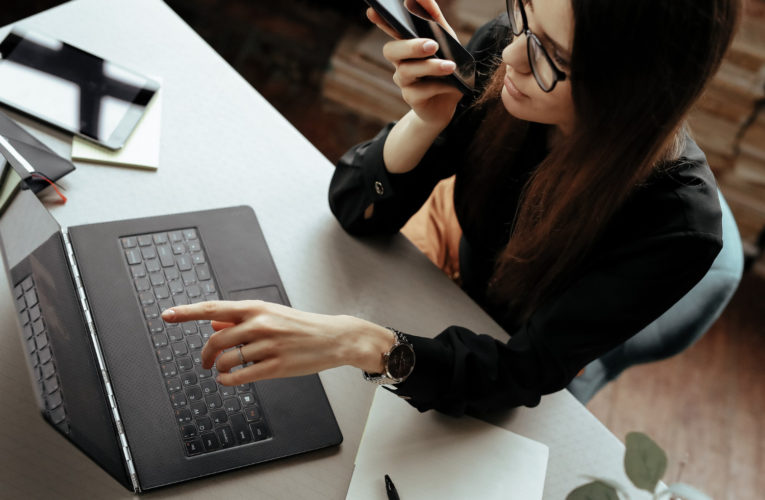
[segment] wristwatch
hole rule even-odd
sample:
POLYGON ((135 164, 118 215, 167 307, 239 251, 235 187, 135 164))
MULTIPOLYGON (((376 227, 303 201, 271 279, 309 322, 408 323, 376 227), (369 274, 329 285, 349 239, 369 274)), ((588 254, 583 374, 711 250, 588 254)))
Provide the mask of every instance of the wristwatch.
POLYGON ((394 329, 388 328, 394 333, 395 339, 395 343, 388 352, 383 354, 383 359, 384 373, 371 374, 365 371, 363 372, 365 380, 381 385, 402 383, 410 375, 414 368, 415 362, 415 355, 413 347, 402 333, 394 329))

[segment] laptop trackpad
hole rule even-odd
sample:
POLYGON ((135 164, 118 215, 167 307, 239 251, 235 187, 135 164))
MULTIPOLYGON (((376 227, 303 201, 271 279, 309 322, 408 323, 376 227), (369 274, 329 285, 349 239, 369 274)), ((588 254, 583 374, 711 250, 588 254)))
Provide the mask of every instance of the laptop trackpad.
POLYGON ((274 303, 284 304, 278 289, 275 285, 272 285, 262 287, 235 291, 232 291, 228 293, 230 300, 261 300, 274 303))

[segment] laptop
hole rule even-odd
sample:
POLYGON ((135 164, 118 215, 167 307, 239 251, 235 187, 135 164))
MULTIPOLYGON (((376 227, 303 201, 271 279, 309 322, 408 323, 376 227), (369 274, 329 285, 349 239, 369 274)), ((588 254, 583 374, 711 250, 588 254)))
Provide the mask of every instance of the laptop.
POLYGON ((164 323, 158 315, 169 306, 218 299, 255 299, 290 304, 253 210, 245 206, 78 226, 63 230, 24 181, 30 166, 7 142, 0 149, 3 172, 0 193, 0 248, 18 314, 18 332, 28 358, 28 367, 40 412, 46 421, 130 491, 139 492, 271 460, 338 445, 343 438, 318 375, 263 381, 229 388, 215 383, 215 372, 201 367, 200 348, 213 332, 210 322, 198 321, 177 325, 164 323))

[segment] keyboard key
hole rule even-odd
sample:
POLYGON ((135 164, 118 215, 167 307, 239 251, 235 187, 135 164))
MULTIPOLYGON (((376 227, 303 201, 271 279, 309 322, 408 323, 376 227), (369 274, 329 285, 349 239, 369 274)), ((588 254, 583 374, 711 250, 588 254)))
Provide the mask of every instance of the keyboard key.
POLYGON ((267 425, 263 422, 259 423, 250 423, 249 426, 255 441, 258 441, 266 439, 270 436, 267 425))
POLYGON ((228 421, 228 417, 225 411, 219 410, 210 413, 212 420, 215 424, 222 424, 228 421))
POLYGON ((160 310, 161 311, 165 311, 165 310, 170 308, 174 305, 172 301, 173 300, 163 299, 156 300, 160 310))
POLYGON ((200 252, 192 254, 192 261, 194 265, 204 264, 205 262, 204 254, 200 252))
POLYGON ((171 242, 178 242, 183 241, 183 235, 181 231, 173 231, 168 234, 168 235, 171 242))
POLYGON ((203 281, 205 282, 201 283, 202 289, 205 295, 209 295, 215 293, 216 291, 214 284, 212 281, 203 281))
POLYGON ((121 239, 122 247, 125 249, 133 248, 137 246, 137 239, 134 237, 126 237, 121 239))
POLYGON ((171 247, 173 255, 180 255, 185 253, 186 251, 186 247, 184 243, 183 242, 179 242, 177 243, 173 243, 171 247))
POLYGON ((189 255, 185 254, 176 256, 176 263, 178 268, 182 271, 188 271, 192 269, 192 263, 189 255))
MULTIPOLYGON (((169 347, 165 347, 156 350, 157 358, 161 363, 168 362, 173 360, 173 356, 172 351, 169 347)), ((180 359, 179 362, 180 365, 180 359)))
POLYGON ((155 303, 156 301, 153 293, 149 292, 141 292, 139 295, 139 299, 141 303, 143 306, 147 306, 155 303))
POLYGON ((197 377, 195 373, 193 372, 189 372, 187 373, 186 373, 181 376, 181 380, 185 388, 197 384, 197 377))
POLYGON ((156 287, 165 284, 165 277, 163 273, 159 272, 154 272, 156 273, 153 273, 149 276, 150 280, 152 286, 156 287))
POLYGON ((200 380, 207 379, 213 377, 213 371, 208 369, 204 369, 204 368, 198 366, 196 369, 196 372, 200 380))
MULTIPOLYGON (((191 412, 195 418, 200 417, 207 415, 208 410, 206 404, 201 401, 192 401, 190 405, 191 412)), ((211 428, 211 424, 210 426, 207 428, 211 428)), ((199 429, 202 430, 204 429, 199 429)))
POLYGON ((192 270, 186 270, 188 271, 184 271, 180 274, 182 275, 183 284, 187 286, 191 285, 197 282, 197 278, 196 273, 192 270))
POLYGON ((240 414, 230 415, 230 421, 234 436, 238 444, 245 444, 251 442, 253 438, 250 429, 245 420, 244 416, 240 414))
POLYGON ((192 335, 197 333, 198 331, 198 327, 195 321, 188 321, 190 322, 185 322, 181 324, 181 326, 185 335, 192 335))
POLYGON ((187 406, 187 400, 185 394, 181 392, 176 392, 172 394, 171 393, 170 397, 173 408, 182 408, 187 406))
POLYGON ((48 395, 45 399, 46 405, 49 409, 53 409, 59 407, 63 402, 61 394, 61 391, 54 391, 53 393, 48 395))
POLYGON ((39 362, 40 364, 44 364, 51 360, 51 354, 50 347, 46 345, 46 346, 39 350, 38 352, 39 362))
POLYGON ((220 388, 220 392, 223 397, 235 396, 236 392, 236 388, 233 386, 221 386, 220 388))
POLYGON ((27 324, 23 326, 24 338, 27 339, 31 339, 34 335, 33 329, 31 324, 27 324))
POLYGON ((41 311, 38 305, 35 305, 29 309, 28 310, 29 320, 33 322, 41 318, 41 311))
POLYGON ((194 334, 196 335, 191 335, 186 338, 189 348, 194 349, 199 349, 203 346, 203 342, 201 336, 198 334, 194 334))
POLYGON ((255 397, 251 394, 250 393, 240 394, 240 399, 243 405, 245 406, 249 406, 253 405, 257 402, 256 401, 255 397))
POLYGON ((191 386, 186 390, 186 394, 187 398, 190 402, 200 402, 203 397, 202 392, 199 386, 191 386))
POLYGON ((158 348, 167 346, 168 344, 168 340, 166 335, 159 333, 161 334, 156 334, 152 336, 152 340, 154 345, 154 347, 158 348))
POLYGON ((223 401, 223 406, 227 413, 231 414, 239 412, 241 409, 241 404, 237 398, 229 398, 223 401))
POLYGON ((240 393, 244 393, 251 392, 252 388, 251 389, 251 384, 247 383, 248 384, 244 384, 236 386, 236 390, 240 393))
POLYGON ((147 306, 143 308, 144 316, 147 320, 149 319, 153 319, 158 318, 160 314, 160 310, 159 308, 156 304, 154 305, 147 306))
POLYGON ((188 354, 188 347, 185 342, 177 342, 172 344, 173 353, 177 356, 183 356, 187 354, 188 354))
POLYGON ((176 419, 179 425, 190 423, 192 420, 192 413, 188 409, 182 408, 174 411, 176 419))
POLYGON ((202 417, 196 419, 197 428, 200 432, 204 432, 212 430, 213 426, 212 422, 209 417, 202 417))
POLYGON ((160 263, 157 259, 153 259, 145 262, 146 267, 147 271, 151 273, 160 271, 161 267, 160 263))
POLYGON ((188 371, 193 369, 193 362, 191 358, 187 357, 181 357, 177 359, 177 360, 179 368, 183 371, 188 371))
POLYGON ((193 240, 188 242, 188 247, 190 252, 201 252, 201 244, 197 241, 193 241, 193 240))
POLYGON ((235 439, 230 427, 228 426, 224 426, 216 429, 216 433, 220 442, 222 448, 228 448, 235 445, 235 439))
POLYGON ((244 415, 248 422, 254 422, 260 420, 261 414, 258 406, 250 406, 245 408, 244 415))
POLYGON ((137 265, 132 265, 130 266, 131 274, 133 278, 141 278, 146 277, 147 273, 146 272, 145 266, 142 264, 135 264, 137 265))
POLYGON ((21 283, 22 290, 26 292, 34 286, 34 282, 31 276, 26 277, 21 283))
POLYGON ((202 337, 205 340, 209 339, 211 335, 215 332, 214 331, 211 325, 207 324, 209 325, 200 325, 199 329, 202 337))
POLYGON ((169 291, 174 295, 180 294, 184 293, 184 289, 183 282, 179 280, 174 280, 169 282, 169 291))
POLYGON ((200 287, 196 285, 192 285, 188 287, 186 291, 187 295, 191 298, 196 298, 201 296, 202 295, 202 291, 200 287))
POLYGON ((50 415, 51 421, 55 424, 60 424, 66 419, 66 415, 65 410, 63 406, 58 406, 58 407, 49 412, 49 417, 50 415))
POLYGON ((189 439, 197 436, 197 429, 195 425, 191 424, 188 425, 186 425, 182 426, 181 432, 184 439, 189 439))
POLYGON ((156 249, 152 246, 148 246, 146 247, 142 247, 141 250, 141 254, 144 260, 149 260, 158 258, 157 257, 157 253, 156 249))
POLYGON ((168 281, 179 280, 180 278, 180 272, 177 268, 173 267, 170 267, 163 270, 168 281))
POLYGON ((203 452, 203 447, 201 439, 197 438, 198 439, 193 439, 188 441, 184 441, 187 455, 191 456, 199 454, 203 452))
POLYGON ((209 266, 207 264, 204 264, 196 266, 196 273, 200 281, 205 281, 211 279, 211 275, 209 270, 209 266))
POLYGON ((212 394, 217 392, 217 383, 213 380, 203 380, 200 385, 202 392, 206 395, 212 394))
POLYGON ((30 308, 36 305, 38 301, 38 297, 34 288, 29 290, 25 293, 25 299, 27 307, 30 308))
POLYGON ((183 235, 186 240, 192 240, 197 238, 197 234, 195 229, 192 228, 190 229, 183 230, 183 235))
POLYGON ((188 305, 189 303, 188 298, 184 295, 186 294, 181 294, 173 296, 173 301, 176 306, 183 305, 188 305))
POLYGON ((175 377, 178 373, 177 365, 173 362, 168 362, 170 363, 165 363, 161 365, 162 372, 164 377, 175 377))
POLYGON ((149 235, 141 235, 137 237, 138 244, 143 247, 148 246, 152 244, 152 237, 149 235))
POLYGON ((168 326, 166 330, 171 342, 175 342, 183 340, 184 337, 182 329, 178 326, 168 326))
POLYGON ((195 365, 197 366, 201 366, 202 364, 202 360, 201 351, 197 350, 193 351, 192 351, 191 355, 195 365))
POLYGON ((134 280, 135 287, 138 292, 144 292, 152 289, 151 284, 150 279, 146 278, 138 278, 134 280))
POLYGON ((201 434, 202 441, 205 451, 209 452, 216 450, 220 448, 220 444, 216 435, 212 433, 201 434))
POLYGON ((155 288, 154 289, 154 293, 157 298, 162 300, 169 299, 171 295, 171 293, 170 288, 166 285, 162 285, 155 288))
POLYGON ((160 318, 151 319, 147 320, 147 325, 151 333, 159 333, 164 331, 164 321, 160 318))
POLYGON ((46 346, 48 345, 48 339, 46 334, 42 332, 42 334, 36 336, 35 339, 35 343, 38 350, 40 350, 46 346))
POLYGON ((158 245, 168 243, 168 235, 165 233, 156 233, 152 235, 154 243, 158 245))
POLYGON ((56 372, 55 369, 53 362, 49 362, 40 366, 41 372, 41 378, 46 379, 47 379, 54 376, 56 372))
POLYGON ((142 259, 140 251, 136 248, 135 248, 125 250, 125 254, 128 262, 130 265, 134 265, 142 263, 142 259))
POLYGON ((216 394, 205 396, 205 401, 208 407, 208 409, 213 410, 218 409, 222 407, 222 401, 220 396, 216 394))
POLYGON ((173 252, 170 246, 166 244, 164 245, 157 245, 157 254, 159 258, 161 266, 165 268, 173 267, 175 263, 175 260, 173 256, 173 252))
POLYGON ((182 388, 182 384, 179 378, 175 377, 166 380, 166 386, 169 392, 174 393, 180 391, 182 388))
MULTIPOLYGON (((54 392, 59 389, 58 378, 54 376, 46 379, 43 382, 45 393, 50 394, 54 392)), ((52 363, 48 363, 49 365, 52 363)))

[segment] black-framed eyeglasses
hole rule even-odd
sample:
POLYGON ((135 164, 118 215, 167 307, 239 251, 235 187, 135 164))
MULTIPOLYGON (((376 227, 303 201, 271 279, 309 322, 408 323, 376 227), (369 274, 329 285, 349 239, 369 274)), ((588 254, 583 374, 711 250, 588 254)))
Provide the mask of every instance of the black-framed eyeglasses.
POLYGON ((516 36, 525 34, 527 38, 527 53, 532 73, 541 89, 545 92, 551 92, 557 83, 566 79, 566 74, 557 67, 537 36, 530 31, 524 6, 523 5, 523 0, 506 0, 507 11, 510 23, 512 33, 516 36))

